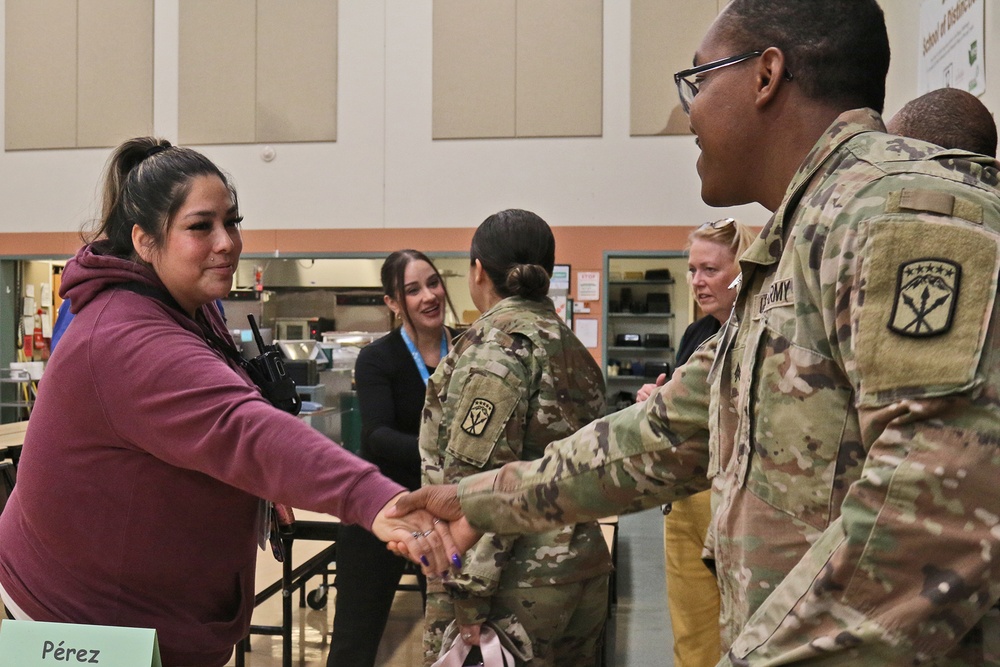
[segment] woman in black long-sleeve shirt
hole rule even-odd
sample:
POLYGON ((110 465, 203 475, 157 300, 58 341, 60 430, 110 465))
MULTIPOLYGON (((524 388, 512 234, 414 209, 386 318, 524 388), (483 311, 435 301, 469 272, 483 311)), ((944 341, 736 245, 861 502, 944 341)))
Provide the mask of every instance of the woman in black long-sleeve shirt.
MULTIPOLYGON (((381 277, 386 303, 402 326, 362 349, 355 365, 355 379, 362 421, 361 456, 378 466, 386 476, 412 490, 420 487, 420 461, 417 443, 427 379, 448 352, 454 332, 444 326, 445 308, 450 305, 442 278, 432 263, 424 254, 413 249, 393 252, 383 263, 381 277)), ((383 543, 366 531, 345 525, 340 528, 337 546, 336 606, 328 667, 372 667, 406 561, 390 553, 383 543)), ((421 574, 420 583, 422 590, 425 583, 421 574)))

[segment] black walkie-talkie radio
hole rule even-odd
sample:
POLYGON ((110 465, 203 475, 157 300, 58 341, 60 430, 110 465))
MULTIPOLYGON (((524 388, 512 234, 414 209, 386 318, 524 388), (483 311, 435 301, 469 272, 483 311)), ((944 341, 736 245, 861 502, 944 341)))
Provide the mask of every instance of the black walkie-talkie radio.
POLYGON ((249 314, 248 319, 256 344, 260 353, 256 358, 246 361, 246 367, 253 380, 259 387, 264 397, 274 406, 293 415, 297 415, 301 411, 302 401, 297 392, 295 382, 287 375, 280 351, 273 345, 265 345, 253 314, 249 314))

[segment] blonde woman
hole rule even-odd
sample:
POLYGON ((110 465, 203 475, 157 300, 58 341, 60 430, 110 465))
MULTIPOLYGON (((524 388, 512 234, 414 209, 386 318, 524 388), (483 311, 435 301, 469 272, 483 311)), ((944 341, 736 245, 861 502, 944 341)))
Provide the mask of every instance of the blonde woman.
MULTIPOLYGON (((719 627, 720 595, 714 575, 701 559, 711 515, 710 501, 711 491, 704 491, 665 506, 664 531, 665 561, 668 599, 674 642, 674 666, 679 667, 715 666, 720 657, 719 627)), ((686 329, 678 344, 676 366, 682 365, 703 342, 714 335, 729 316, 737 294, 734 283, 740 272, 738 258, 754 239, 754 233, 746 226, 731 217, 702 224, 691 233, 688 242, 688 281, 694 297, 704 315, 686 329)), ((661 374, 656 384, 643 385, 637 395, 639 401, 645 400, 667 377, 661 374)))

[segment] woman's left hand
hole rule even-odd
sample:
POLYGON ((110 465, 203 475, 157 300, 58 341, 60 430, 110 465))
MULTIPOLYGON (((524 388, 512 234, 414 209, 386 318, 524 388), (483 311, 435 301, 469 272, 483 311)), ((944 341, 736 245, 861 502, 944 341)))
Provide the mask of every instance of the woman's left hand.
POLYGON ((665 374, 660 374, 656 379, 655 383, 644 384, 637 392, 636 402, 639 403, 648 399, 657 389, 665 384, 667 378, 665 374))
POLYGON ((481 624, 475 624, 473 625, 460 625, 460 634, 467 645, 473 645, 480 646, 480 636, 481 624))
POLYGON ((449 532, 447 522, 438 520, 427 511, 417 510, 397 518, 386 517, 388 511, 404 493, 400 493, 386 504, 378 513, 372 525, 371 532, 382 541, 389 543, 402 543, 409 558, 422 566, 423 573, 430 577, 439 577, 448 572, 458 560, 459 552, 449 532))

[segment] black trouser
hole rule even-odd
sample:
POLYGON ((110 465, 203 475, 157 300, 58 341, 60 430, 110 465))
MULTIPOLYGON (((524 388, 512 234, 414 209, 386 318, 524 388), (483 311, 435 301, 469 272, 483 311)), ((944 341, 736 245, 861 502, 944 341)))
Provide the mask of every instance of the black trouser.
MULTIPOLYGON (((327 665, 331 667, 373 667, 382 635, 386 625, 394 596, 405 566, 406 561, 388 551, 385 544, 363 528, 351 525, 342 525, 338 533, 336 556, 336 601, 333 628, 327 665)), ((425 588, 425 579, 419 576, 421 588, 425 588)))

